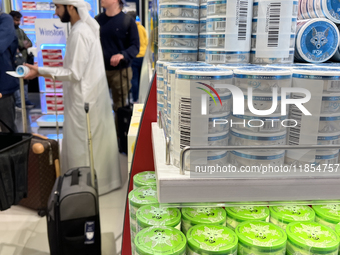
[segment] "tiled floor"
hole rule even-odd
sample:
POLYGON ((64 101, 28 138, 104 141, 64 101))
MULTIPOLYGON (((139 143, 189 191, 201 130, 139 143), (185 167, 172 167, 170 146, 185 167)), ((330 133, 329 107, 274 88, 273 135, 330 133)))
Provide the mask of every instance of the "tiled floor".
MULTIPOLYGON (((0 212, 0 255, 49 255, 49 250, 47 232, 46 217, 37 216, 37 212, 20 206, 12 206, 10 209, 0 212)), ((99 198, 100 208, 101 233, 102 241, 102 255, 113 255, 120 254, 121 249, 123 224, 124 218, 125 203, 128 181, 127 157, 124 155, 120 155, 121 168, 123 183, 123 187, 99 198)), ((51 134, 55 133, 55 129, 42 129, 33 124, 32 131, 42 134, 51 134)), ((19 113, 17 117, 19 129, 21 124, 21 114, 19 113)), ((33 101, 37 103, 33 96, 33 101)))

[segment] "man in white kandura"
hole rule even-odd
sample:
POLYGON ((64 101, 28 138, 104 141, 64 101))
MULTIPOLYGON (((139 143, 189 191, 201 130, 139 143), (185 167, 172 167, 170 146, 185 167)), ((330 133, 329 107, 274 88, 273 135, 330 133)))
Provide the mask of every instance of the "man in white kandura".
POLYGON ((42 76, 49 77, 53 76, 58 80, 63 81, 64 104, 65 108, 64 113, 64 119, 62 153, 62 172, 64 173, 71 168, 90 165, 89 158, 87 134, 86 115, 84 109, 84 102, 90 103, 90 115, 92 136, 93 140, 94 162, 98 180, 99 194, 104 194, 121 186, 121 178, 117 140, 116 132, 105 72, 102 50, 99 35, 99 24, 88 14, 89 4, 82 0, 53 0, 56 6, 56 13, 62 22, 70 22, 72 27, 71 31, 67 40, 65 57, 63 67, 53 68, 27 65, 30 69, 29 74, 24 79, 32 79, 38 76, 42 76))

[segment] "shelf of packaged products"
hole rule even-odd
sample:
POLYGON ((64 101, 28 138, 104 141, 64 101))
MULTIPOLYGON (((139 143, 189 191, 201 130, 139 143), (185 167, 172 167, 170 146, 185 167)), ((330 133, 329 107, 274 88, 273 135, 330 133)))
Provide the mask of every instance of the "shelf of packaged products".
POLYGON ((157 123, 152 123, 152 140, 157 184, 158 198, 160 203, 197 203, 216 202, 221 201, 226 202, 279 201, 308 200, 312 201, 323 200, 336 200, 340 198, 340 190, 337 188, 340 184, 340 173, 336 172, 322 177, 314 175, 307 175, 304 173, 282 173, 279 175, 275 173, 264 175, 258 174, 245 178, 239 173, 227 177, 225 174, 217 178, 209 177, 205 175, 200 178, 190 176, 190 172, 186 171, 181 176, 179 168, 172 165, 166 165, 165 138, 163 130, 159 127, 157 123))
POLYGON ((30 14, 35 13, 42 14, 40 13, 54 14, 55 12, 55 10, 21 10, 20 12, 23 14, 30 14))

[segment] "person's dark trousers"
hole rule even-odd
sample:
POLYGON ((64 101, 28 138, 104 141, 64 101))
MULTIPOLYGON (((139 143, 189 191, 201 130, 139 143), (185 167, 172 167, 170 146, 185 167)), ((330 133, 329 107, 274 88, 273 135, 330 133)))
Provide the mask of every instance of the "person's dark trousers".
MULTIPOLYGON (((17 129, 15 123, 15 101, 14 94, 10 94, 8 95, 2 95, 2 98, 0 98, 0 119, 15 132, 17 132, 17 129)), ((9 132, 9 130, 0 123, 1 132, 9 132)))
POLYGON ((138 101, 139 94, 140 78, 141 70, 143 61, 143 57, 139 58, 137 58, 133 59, 131 68, 132 66, 133 76, 131 81, 132 85, 132 86, 131 90, 133 98, 133 101, 136 102, 138 101))

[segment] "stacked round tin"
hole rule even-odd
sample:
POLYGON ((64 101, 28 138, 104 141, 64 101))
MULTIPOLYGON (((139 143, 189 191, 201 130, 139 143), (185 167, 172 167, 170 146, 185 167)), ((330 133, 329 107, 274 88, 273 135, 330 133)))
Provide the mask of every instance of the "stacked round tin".
POLYGON ((198 37, 200 24, 199 23, 200 19, 199 14, 200 13, 198 0, 173 1, 171 0, 160 0, 159 13, 159 33, 158 44, 159 52, 158 56, 159 60, 168 61, 181 61, 190 62, 197 61, 198 49, 198 37))

